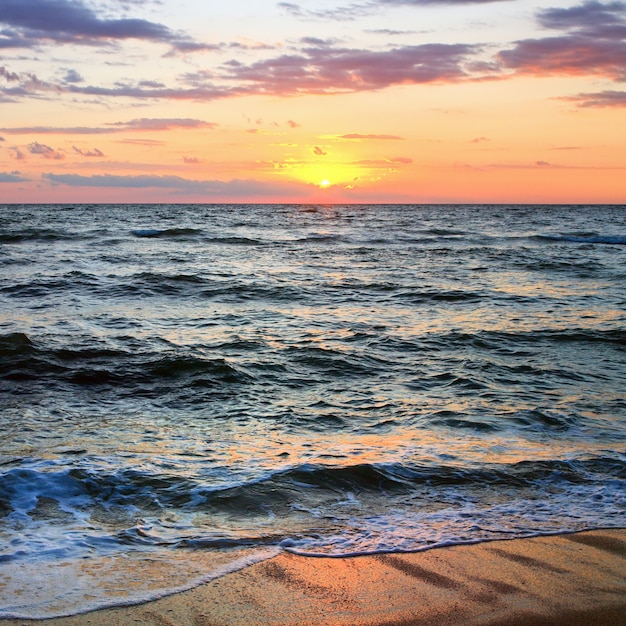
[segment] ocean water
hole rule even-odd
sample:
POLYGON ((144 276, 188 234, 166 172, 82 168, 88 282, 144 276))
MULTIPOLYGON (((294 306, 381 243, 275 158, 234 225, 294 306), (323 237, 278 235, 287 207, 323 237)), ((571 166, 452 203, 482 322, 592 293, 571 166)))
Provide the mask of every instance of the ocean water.
POLYGON ((43 617, 76 613, 101 606, 133 603, 184 589, 285 550, 313 557, 421 550, 439 546, 626 525, 626 208, 622 206, 222 205, 29 205, 0 207, 0 617, 43 617))

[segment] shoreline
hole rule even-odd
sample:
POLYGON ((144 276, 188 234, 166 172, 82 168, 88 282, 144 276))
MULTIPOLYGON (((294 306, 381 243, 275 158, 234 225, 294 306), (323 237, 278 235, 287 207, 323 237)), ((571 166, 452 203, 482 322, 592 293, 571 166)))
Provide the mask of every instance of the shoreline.
POLYGON ((68 617, 41 620, 0 619, 0 626, 34 625, 51 626, 174 626, 299 625, 407 626, 415 624, 440 625, 528 626, 532 625, 626 626, 626 529, 608 529, 435 548, 420 552, 347 557, 305 557, 286 552, 186 591, 142 604, 102 609, 68 617))

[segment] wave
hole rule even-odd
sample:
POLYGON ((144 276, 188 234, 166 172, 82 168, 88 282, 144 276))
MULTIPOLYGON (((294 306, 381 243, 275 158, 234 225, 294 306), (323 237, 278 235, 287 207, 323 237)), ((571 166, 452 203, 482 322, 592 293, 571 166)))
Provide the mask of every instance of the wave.
POLYGON ((145 229, 135 229, 131 231, 132 235, 139 238, 184 238, 195 237, 202 233, 202 229, 190 228, 180 228, 154 229, 147 228, 145 229))
MULTIPOLYGON (((24 333, 12 333, 0 336, 0 380, 28 383, 34 386, 76 385, 83 387, 108 387, 124 395, 157 395, 171 391, 171 381, 184 379, 191 388, 210 388, 249 381, 250 375, 222 358, 209 358, 192 354, 152 350, 149 345, 143 345, 139 351, 135 342, 127 349, 111 348, 92 340, 86 340, 84 346, 72 347, 46 345, 34 342, 24 333)), ((177 391, 186 392, 185 386, 177 391)))
POLYGON ((539 234, 536 238, 547 240, 580 243, 596 244, 617 245, 626 245, 626 236, 618 235, 574 235, 564 234, 560 235, 554 234, 539 234))
POLYGON ((91 506, 122 507, 132 511, 135 520, 139 511, 145 513, 178 509, 236 515, 242 518, 267 514, 272 507, 284 508, 289 503, 317 500, 320 504, 330 496, 344 498, 348 493, 375 496, 406 495, 422 488, 456 487, 474 489, 487 489, 495 485, 517 489, 532 488, 537 486, 594 483, 602 479, 614 481, 626 481, 626 462, 615 455, 567 460, 520 461, 516 463, 475 467, 436 464, 379 463, 342 466, 306 464, 274 471, 257 478, 234 484, 213 483, 211 477, 161 475, 130 468, 109 472, 101 468, 73 467, 58 470, 55 466, 43 466, 31 460, 24 467, 21 459, 5 460, 2 464, 0 487, 0 511, 15 511, 25 515, 47 515, 65 517, 70 509, 83 510, 91 506), (55 500, 59 507, 50 507, 50 500, 55 500))
POLYGON ((0 380, 24 387, 57 386, 106 387, 118 394, 143 397, 164 394, 174 400, 195 390, 200 401, 203 389, 208 393, 220 389, 225 392, 232 385, 234 394, 238 385, 277 384, 276 375, 280 372, 280 384, 291 388, 325 383, 330 377, 334 380, 373 381, 393 370, 404 380, 405 386, 418 392, 457 394, 476 393, 480 395, 495 393, 523 384, 530 390, 552 385, 579 382, 587 377, 602 376, 602 370, 590 365, 582 376, 574 368, 539 362, 520 364, 517 360, 531 356, 539 347, 569 343, 575 346, 602 344, 618 350, 626 344, 626 331, 618 329, 606 330, 573 328, 560 330, 547 329, 527 332, 483 331, 472 333, 454 331, 428 334, 412 339, 379 332, 356 332, 336 346, 320 346, 307 343, 277 345, 270 347, 263 341, 250 341, 242 337, 206 346, 174 347, 156 339, 140 341, 131 337, 121 337, 113 343, 105 343, 95 337, 85 336, 65 345, 57 339, 33 338, 19 332, 0 335, 0 380), (441 359, 443 351, 452 359, 447 367, 431 370, 430 359, 441 359), (474 351, 474 359, 461 364, 455 360, 455 355, 466 355, 468 347, 474 351), (425 368, 415 367, 417 354, 425 368), (182 384, 171 385, 174 379, 182 384))
POLYGON ((251 246, 258 246, 265 245, 266 242, 255 238, 241 237, 232 236, 228 237, 211 237, 206 239, 207 243, 224 244, 232 245, 251 246))
MULTIPOLYGON (((475 467, 434 464, 379 463, 347 466, 301 465, 278 470, 236 483, 225 483, 223 477, 158 474, 131 468, 109 471, 88 464, 59 468, 44 462, 13 460, 4 463, 0 476, 0 525, 3 519, 19 519, 23 530, 43 522, 51 527, 72 527, 73 541, 66 548, 100 550, 113 547, 160 548, 202 547, 221 548, 270 545, 326 553, 375 552, 392 545, 396 527, 377 527, 377 516, 401 515, 402 523, 412 525, 413 549, 421 547, 415 525, 422 520, 437 521, 463 528, 464 537, 477 537, 476 520, 508 502, 500 533, 528 531, 533 523, 516 517, 521 501, 545 498, 565 514, 567 494, 596 493, 593 504, 582 502, 571 508, 590 526, 603 515, 601 523, 624 524, 623 512, 626 463, 618 457, 605 456, 568 460, 522 461, 517 463, 475 467), (348 527, 362 524, 363 538, 352 534, 348 527), (458 508, 475 511, 472 516, 460 515, 458 508), (340 525, 347 531, 337 536, 340 525), (79 531, 84 537, 75 544, 79 531)), ((20 560, 28 549, 26 540, 17 548, 7 544, 0 554, 2 562, 20 560)), ((537 521, 535 531, 553 529, 556 520, 537 521)), ((30 549, 39 550, 46 537, 36 539, 30 549)), ((482 539, 494 536, 484 531, 482 539)))
POLYGON ((36 242, 51 243, 59 241, 85 240, 94 238, 96 235, 92 233, 79 233, 47 228, 29 228, 20 230, 0 232, 0 244, 17 244, 25 242, 36 242))

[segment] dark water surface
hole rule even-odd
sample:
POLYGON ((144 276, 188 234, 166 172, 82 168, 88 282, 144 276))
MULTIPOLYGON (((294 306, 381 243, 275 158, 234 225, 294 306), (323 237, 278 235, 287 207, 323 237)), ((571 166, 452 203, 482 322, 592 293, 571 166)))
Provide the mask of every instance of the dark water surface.
POLYGON ((61 615, 112 603, 121 605, 187 587, 282 550, 329 555, 415 550, 441 545, 626 525, 626 208, 602 206, 263 206, 205 205, 71 206, 0 206, 0 617, 61 615))

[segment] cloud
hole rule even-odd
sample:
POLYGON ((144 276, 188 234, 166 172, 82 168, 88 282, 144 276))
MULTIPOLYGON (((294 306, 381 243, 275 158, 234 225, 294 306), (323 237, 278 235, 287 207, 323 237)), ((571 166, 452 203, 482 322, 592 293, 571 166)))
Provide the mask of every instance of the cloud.
POLYGON ((10 148, 9 149, 12 157, 16 160, 25 160, 26 158, 23 152, 21 151, 19 147, 15 146, 10 148))
POLYGON ((117 143, 154 147, 164 145, 165 141, 160 140, 148 139, 131 138, 127 139, 117 140, 117 143))
POLYGON ((391 158, 387 158, 386 160, 391 163, 404 164, 409 164, 413 163, 413 159, 408 157, 393 157, 391 158))
POLYGON ((8 83, 20 81, 20 75, 14 72, 9 71, 5 66, 0 66, 0 77, 4 78, 8 83))
POLYGON ((607 90, 605 91, 590 93, 581 93, 577 95, 559 98, 562 100, 573 102, 579 106, 584 108, 589 107, 605 108, 616 107, 626 107, 626 91, 617 91, 607 90))
POLYGON ((320 156, 322 156, 327 155, 327 151, 326 153, 322 148, 318 146, 314 146, 313 151, 314 154, 320 156))
POLYGON ((411 6, 416 7, 440 5, 454 6, 459 5, 486 4, 506 1, 508 0, 372 0, 364 2, 348 4, 331 9, 322 9, 310 10, 304 9, 298 4, 290 2, 279 2, 278 6, 283 10, 294 17, 305 20, 320 20, 349 21, 376 13, 389 7, 398 7, 411 6))
POLYGON ((336 136, 340 139, 353 140, 404 140, 404 138, 400 136, 388 134, 370 134, 352 133, 336 136))
POLYGON ((354 162, 351 164, 373 168, 378 168, 389 169, 391 165, 408 165, 412 163, 414 159, 406 157, 385 157, 381 159, 362 159, 354 162))
POLYGON ((29 180, 23 177, 19 171, 14 171, 9 173, 5 172, 0 172, 0 183, 13 183, 26 182, 29 180))
POLYGON ((604 4, 595 0, 589 0, 581 4, 567 8, 550 8, 539 11, 538 16, 538 21, 544 28, 569 31, 574 30, 592 36, 597 36, 603 38, 609 38, 624 39, 626 26, 625 19, 626 3, 619 1, 614 1, 604 4))
POLYGON ((28 152, 32 154, 40 155, 47 159, 60 160, 64 159, 65 155, 61 152, 54 149, 46 145, 42 144, 38 142, 34 142, 27 145, 28 152))
POLYGON ((0 32, 0 48, 36 48, 43 42, 58 44, 76 44, 93 46, 115 41, 135 39, 169 44, 173 50, 183 53, 214 50, 216 46, 195 41, 182 33, 175 32, 161 24, 138 18, 106 18, 99 15, 83 0, 1 0, 0 5, 0 24, 4 24, 10 28, 0 32))
POLYGON ((183 156, 183 162, 187 164, 197 164, 201 162, 199 158, 194 156, 192 157, 183 156))
POLYGON ((112 126, 124 131, 133 130, 139 130, 160 131, 176 129, 213 129, 217 127, 218 123, 208 122, 191 118, 140 118, 125 122, 118 122, 107 125, 112 126))
POLYGON ((371 2, 360 3, 356 3, 331 9, 313 10, 302 9, 298 4, 287 2, 279 2, 277 6, 292 16, 304 20, 322 20, 351 21, 359 17, 365 16, 369 15, 376 10, 376 4, 371 2))
POLYGON ((251 91, 235 87, 217 87, 211 84, 186 88, 169 88, 165 86, 151 86, 140 83, 124 83, 118 82, 112 87, 68 85, 65 91, 71 94, 104 97, 122 97, 140 99, 194 100, 199 101, 209 101, 239 95, 247 95, 251 91))
POLYGON ((176 129, 212 129, 218 127, 216 123, 190 118, 140 118, 124 122, 112 122, 100 127, 57 127, 51 126, 11 127, 3 128, 2 132, 17 134, 67 134, 71 135, 82 134, 107 134, 137 131, 146 131, 155 132, 176 129))
POLYGON ((134 38, 169 42, 175 38, 172 32, 165 26, 141 19, 107 19, 99 17, 93 10, 80 0, 3 0, 0 4, 0 22, 16 29, 15 36, 22 44, 14 47, 29 47, 41 39, 62 43, 79 43, 91 45, 98 41, 134 38))
POLYGON ((67 70, 63 80, 66 83, 80 83, 84 81, 84 79, 77 71, 73 69, 67 70))
POLYGON ((288 120, 287 123, 287 125, 291 128, 297 128, 301 126, 300 124, 292 120, 288 120))
POLYGON ((381 6, 421 6, 444 5, 469 5, 492 4, 498 2, 509 1, 507 0, 378 0, 377 4, 381 6))
POLYGON ((106 155, 102 151, 95 147, 93 150, 84 150, 80 149, 73 145, 72 147, 75 153, 85 157, 103 157, 106 155))
POLYGON ((410 35, 414 35, 419 31, 409 30, 404 30, 382 29, 366 29, 365 33, 366 32, 373 34, 378 34, 387 36, 410 35))
POLYGON ((193 193, 214 196, 248 196, 252 197, 273 196, 280 192, 302 193, 302 185, 296 184, 280 184, 280 191, 275 184, 251 179, 234 179, 230 181, 208 180, 193 180, 171 175, 140 175, 136 176, 126 175, 100 175, 86 176, 75 174, 59 174, 47 173, 42 175, 43 179, 55 185, 66 185, 72 187, 83 187, 137 189, 166 189, 176 193, 193 193))
POLYGON ((242 93, 285 95, 293 95, 301 93, 330 93, 375 90, 397 84, 419 84, 439 82, 455 82, 468 77, 465 67, 471 56, 481 49, 477 46, 462 44, 425 44, 412 46, 404 46, 381 51, 361 49, 331 48, 326 46, 305 48, 300 53, 283 55, 259 61, 247 66, 238 63, 230 67, 230 73, 225 77, 237 82, 242 93))
POLYGON ((62 87, 57 85, 51 84, 41 80, 33 73, 17 73, 11 71, 4 66, 0 66, 0 78, 2 78, 11 86, 0 89, 0 95, 4 94, 9 97, 8 100, 13 101, 17 98, 25 96, 37 96, 42 93, 52 92, 61 93, 62 87))
POLYGON ((565 75, 590 75, 601 76, 617 81, 626 81, 626 3, 619 1, 610 2, 606 4, 593 0, 565 9, 548 9, 538 12, 537 20, 543 28, 564 30, 566 34, 537 39, 528 39, 519 41, 510 49, 501 51, 497 56, 504 69, 512 70, 517 74, 528 74, 538 76, 565 75))
POLYGON ((47 83, 30 74, 16 74, 3 67, 0 74, 12 85, 4 90, 4 95, 11 97, 39 97, 49 93, 103 97, 121 97, 139 99, 189 100, 206 101, 236 96, 263 95, 287 96, 302 94, 321 94, 344 93, 381 89, 389 86, 403 84, 447 83, 470 79, 473 71, 471 65, 474 55, 482 51, 480 46, 461 44, 428 44, 397 47, 385 50, 351 49, 325 45, 307 46, 292 53, 264 59, 246 65, 236 60, 228 61, 211 73, 204 71, 180 76, 181 85, 174 88, 153 81, 117 82, 110 86, 99 86, 73 82, 47 83))

